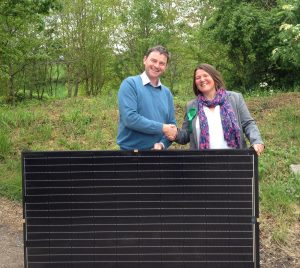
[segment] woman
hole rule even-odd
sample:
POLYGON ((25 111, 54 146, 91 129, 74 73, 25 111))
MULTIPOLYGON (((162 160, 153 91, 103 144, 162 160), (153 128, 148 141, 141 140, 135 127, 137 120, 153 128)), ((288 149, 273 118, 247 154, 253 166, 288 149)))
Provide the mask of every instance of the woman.
MULTIPOLYGON (((225 90, 223 80, 220 73, 212 66, 208 64, 201 64, 195 69, 194 74, 193 88, 196 98, 187 103, 185 118, 181 129, 178 129, 175 141, 180 144, 185 144, 190 143, 190 150, 241 148, 248 148, 244 137, 245 135, 258 155, 263 152, 264 147, 259 130, 254 120, 251 116, 244 100, 241 94, 234 92, 225 90)), ((170 141, 175 138, 169 137, 170 141)))

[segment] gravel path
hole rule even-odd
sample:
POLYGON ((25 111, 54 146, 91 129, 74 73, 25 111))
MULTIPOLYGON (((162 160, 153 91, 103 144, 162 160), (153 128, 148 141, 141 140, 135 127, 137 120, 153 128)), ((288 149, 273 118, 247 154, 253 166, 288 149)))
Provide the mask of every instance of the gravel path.
MULTIPOLYGON (((23 228, 22 209, 21 204, 0 197, 0 268, 24 268, 23 228)), ((299 226, 296 226, 292 238, 286 248, 284 247, 277 247, 272 244, 267 237, 263 237, 265 241, 260 250, 261 268, 300 268, 300 237, 299 226)))

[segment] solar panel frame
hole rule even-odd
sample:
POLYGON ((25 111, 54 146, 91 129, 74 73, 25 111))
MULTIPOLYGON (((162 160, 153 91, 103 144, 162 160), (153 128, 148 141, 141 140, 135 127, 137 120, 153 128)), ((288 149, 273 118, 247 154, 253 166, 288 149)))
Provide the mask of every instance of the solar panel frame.
POLYGON ((22 168, 24 235, 24 263, 26 268, 88 267, 135 268, 159 267, 164 268, 192 268, 196 267, 217 268, 255 268, 259 267, 259 246, 258 159, 256 153, 251 150, 213 150, 193 151, 177 150, 155 151, 72 151, 22 152, 22 168))

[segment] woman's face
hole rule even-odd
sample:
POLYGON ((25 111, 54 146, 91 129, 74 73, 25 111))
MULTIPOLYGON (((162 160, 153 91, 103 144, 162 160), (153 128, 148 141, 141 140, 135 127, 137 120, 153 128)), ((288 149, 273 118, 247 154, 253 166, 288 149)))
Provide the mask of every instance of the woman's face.
POLYGON ((198 69, 195 74, 195 84, 200 92, 204 95, 207 95, 214 94, 216 90, 215 85, 215 83, 213 79, 210 75, 210 74, 205 71, 201 69, 198 69))

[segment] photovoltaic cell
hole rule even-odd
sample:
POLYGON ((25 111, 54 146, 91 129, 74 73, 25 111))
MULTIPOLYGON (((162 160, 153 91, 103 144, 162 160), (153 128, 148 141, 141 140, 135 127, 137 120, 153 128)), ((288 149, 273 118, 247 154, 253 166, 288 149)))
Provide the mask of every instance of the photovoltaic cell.
POLYGON ((169 150, 167 151, 75 151, 61 152, 23 152, 22 157, 23 174, 24 254, 25 267, 30 268, 78 268, 95 267, 116 268, 259 268, 258 213, 258 181, 257 156, 253 150, 213 150, 199 151, 169 150))

